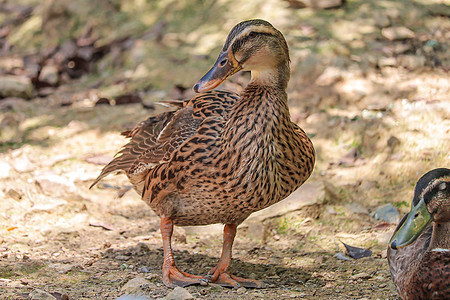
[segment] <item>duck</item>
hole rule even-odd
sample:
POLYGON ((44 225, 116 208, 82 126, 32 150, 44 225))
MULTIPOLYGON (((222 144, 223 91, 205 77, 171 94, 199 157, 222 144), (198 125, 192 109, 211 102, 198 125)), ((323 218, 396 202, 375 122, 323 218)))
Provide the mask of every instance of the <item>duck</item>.
POLYGON ((444 168, 438 168, 428 172, 421 177, 416 184, 410 212, 403 217, 390 240, 387 255, 392 279, 401 299, 407 300, 420 299, 450 299, 450 169, 444 168))
POLYGON ((304 183, 312 173, 315 161, 315 152, 312 142, 304 131, 291 121, 286 90, 290 76, 290 60, 288 46, 282 33, 265 20, 255 19, 241 22, 232 28, 214 65, 192 88, 198 94, 191 99, 167 101, 177 109, 148 118, 123 134, 130 139, 111 162, 105 166, 91 187, 112 172, 124 172, 136 191, 161 219, 160 224, 164 255, 162 278, 165 285, 171 287, 213 283, 228 287, 237 288, 241 287, 262 288, 266 286, 263 281, 238 277, 230 272, 232 249, 238 226, 251 214, 281 201, 304 183), (193 275, 180 270, 175 263, 171 240, 174 226, 195 226, 224 223, 222 252, 217 265, 207 275, 193 275), (241 70, 251 72, 251 79, 240 95, 234 92, 215 89, 229 77, 241 70))

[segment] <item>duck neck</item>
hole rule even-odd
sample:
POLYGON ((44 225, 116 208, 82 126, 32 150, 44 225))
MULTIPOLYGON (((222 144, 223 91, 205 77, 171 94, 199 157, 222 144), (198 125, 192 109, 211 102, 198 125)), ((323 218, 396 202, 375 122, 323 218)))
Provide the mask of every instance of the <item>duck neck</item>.
POLYGON ((277 131, 281 129, 281 125, 285 125, 290 122, 290 115, 287 103, 287 95, 285 90, 276 85, 275 86, 270 82, 264 81, 268 78, 257 77, 259 79, 251 81, 241 95, 240 99, 233 107, 227 127, 241 126, 235 127, 238 131, 255 132, 261 132, 265 135, 273 135, 275 132, 271 128, 277 129, 277 131))
POLYGON ((429 248, 430 250, 437 249, 450 249, 450 222, 440 223, 434 222, 433 229, 433 231, 429 248))
MULTIPOLYGON (((268 148, 268 143, 272 144, 281 138, 284 130, 291 126, 290 117, 287 101, 287 95, 284 89, 270 85, 265 85, 260 81, 251 81, 247 86, 234 106, 230 114, 229 119, 224 129, 222 138, 226 147, 236 148, 237 145, 242 145, 243 152, 251 151, 253 153, 245 153, 251 156, 256 155, 255 151, 258 149, 268 148)), ((235 151, 231 148, 230 151, 235 151)))
POLYGON ((260 70, 256 69, 251 71, 251 79, 250 84, 254 84, 260 86, 273 87, 285 91, 287 87, 290 76, 290 69, 288 63, 282 62, 278 66, 274 68, 262 69, 260 70))

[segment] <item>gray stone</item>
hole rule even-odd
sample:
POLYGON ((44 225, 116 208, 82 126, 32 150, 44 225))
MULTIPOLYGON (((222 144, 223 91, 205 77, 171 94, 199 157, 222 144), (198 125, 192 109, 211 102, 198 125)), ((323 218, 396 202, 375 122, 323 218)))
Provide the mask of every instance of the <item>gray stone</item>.
POLYGON ((12 97, 31 98, 33 93, 33 86, 31 81, 28 77, 24 76, 2 75, 4 76, 0 76, 0 96, 5 97, 12 97))
POLYGON ((40 173, 34 176, 34 180, 41 188, 44 193, 50 195, 58 195, 77 194, 77 189, 73 182, 69 179, 65 177, 58 175, 53 172, 49 171, 50 172, 46 172, 40 173))
POLYGON ((140 267, 139 271, 142 273, 149 273, 150 272, 146 266, 141 266, 143 267, 140 267))
POLYGON ((402 26, 397 26, 399 27, 393 27, 383 28, 381 32, 383 36, 387 39, 391 41, 396 40, 400 40, 411 39, 415 37, 415 33, 411 30, 407 28, 402 26))
POLYGON ((116 299, 117 300, 144 300, 153 299, 151 298, 140 295, 139 296, 137 295, 131 295, 125 294, 127 295, 123 295, 116 299))
POLYGON ((175 289, 168 294, 165 298, 167 300, 181 300, 194 299, 194 297, 184 288, 180 287, 176 287, 175 289))
POLYGON ((13 160, 12 164, 14 168, 17 172, 23 173, 33 171, 35 168, 35 166, 26 155, 22 155, 22 156, 17 157, 13 160))
POLYGON ((58 83, 59 79, 58 69, 57 66, 53 65, 45 65, 41 70, 40 74, 39 75, 39 81, 48 83, 52 85, 56 85, 58 83))
POLYGON ((400 65, 410 70, 415 70, 424 67, 426 62, 426 58, 424 56, 420 55, 401 55, 397 57, 399 65, 400 65))
POLYGON ((395 224, 399 222, 400 216, 398 210, 391 204, 387 204, 377 208, 373 216, 376 220, 382 220, 390 223, 394 223, 395 224))
POLYGON ((364 272, 360 273, 359 273, 352 276, 352 279, 368 279, 372 277, 371 275, 364 272))
POLYGON ((342 260, 351 261, 352 259, 344 255, 340 252, 339 252, 337 253, 336 253, 334 257, 340 260, 342 260))
POLYGON ((28 299, 31 300, 56 300, 57 298, 50 294, 42 290, 38 289, 34 289, 28 296, 28 299))
POLYGON ((156 286, 151 282, 143 278, 138 276, 128 281, 121 289, 121 291, 127 294, 138 295, 144 295, 144 291, 147 290, 156 288, 156 286))
POLYGON ((11 167, 6 161, 0 161, 0 179, 6 178, 9 177, 10 172, 12 168, 11 167))
POLYGON ((384 12, 377 10, 376 9, 374 16, 374 21, 376 26, 380 28, 388 27, 390 25, 390 21, 388 17, 384 12))
POLYGON ((351 202, 353 203, 346 204, 345 207, 347 209, 351 212, 355 214, 367 214, 369 213, 368 209, 359 203, 355 202, 351 202))

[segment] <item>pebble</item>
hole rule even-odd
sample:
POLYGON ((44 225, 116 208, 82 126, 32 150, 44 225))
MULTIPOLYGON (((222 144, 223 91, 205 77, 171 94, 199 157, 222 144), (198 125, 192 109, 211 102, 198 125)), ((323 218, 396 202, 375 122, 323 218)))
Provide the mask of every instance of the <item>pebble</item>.
POLYGON ((45 65, 42 69, 39 76, 39 81, 45 82, 48 83, 52 85, 56 85, 58 82, 59 78, 58 71, 59 73, 57 66, 53 65, 45 65))
POLYGON ((181 300, 194 299, 194 297, 184 288, 180 287, 176 287, 175 289, 168 294, 165 298, 167 300, 181 300))
POLYGON ((383 28, 381 32, 383 36, 387 39, 391 41, 397 40, 401 40, 410 39, 415 37, 415 33, 411 30, 403 26, 396 26, 398 27, 393 27, 383 28))
POLYGON ((375 212, 373 216, 376 220, 382 220, 390 223, 394 223, 394 224, 399 222, 400 216, 398 211, 396 207, 395 207, 391 204, 385 204, 387 205, 380 206, 375 212))
POLYGON ((12 97, 31 98, 33 93, 33 86, 31 81, 29 77, 24 76, 4 75, 0 77, 0 97, 12 97))
POLYGON ((29 294, 28 299, 31 300, 56 300, 57 298, 50 294, 45 291, 39 289, 35 289, 29 294))
POLYGON ((368 279, 372 277, 372 276, 364 272, 360 273, 359 273, 352 276, 352 279, 356 280, 359 279, 368 279))
POLYGON ((237 293, 239 294, 243 294, 247 292, 245 291, 247 291, 245 287, 240 287, 237 289, 237 293))
POLYGON ((0 161, 0 171, 1 169, 0 175, 0 179, 6 178, 9 177, 10 170, 12 169, 10 165, 6 162, 2 161, 0 161))
POLYGON ((337 253, 333 256, 336 258, 340 260, 342 260, 351 261, 352 259, 348 257, 347 257, 340 252, 338 253, 337 253))
POLYGON ((138 270, 142 273, 149 273, 149 271, 147 267, 145 266, 143 266, 138 270))
POLYGON ((134 294, 141 295, 144 293, 144 289, 147 290, 152 289, 150 288, 155 287, 153 283, 143 278, 138 276, 128 281, 121 289, 121 291, 126 293, 129 294, 134 294))
POLYGON ((128 256, 122 255, 118 255, 114 258, 117 260, 119 260, 126 261, 130 259, 130 257, 128 256))

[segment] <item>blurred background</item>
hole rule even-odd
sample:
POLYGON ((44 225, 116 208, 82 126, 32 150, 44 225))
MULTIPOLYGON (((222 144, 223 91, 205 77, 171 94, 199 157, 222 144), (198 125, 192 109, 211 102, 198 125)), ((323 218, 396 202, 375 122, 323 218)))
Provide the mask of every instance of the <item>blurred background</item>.
MULTIPOLYGON (((56 299, 110 299, 137 289, 151 299, 165 297, 170 291, 161 285, 162 246, 159 235, 159 220, 130 188, 125 176, 109 177, 91 191, 87 188, 127 140, 118 134, 147 117, 168 110, 156 102, 163 100, 188 98, 194 95, 192 87, 213 64, 230 29, 243 19, 260 18, 270 22, 285 35, 291 54, 291 79, 288 90, 292 120, 302 127, 312 139, 317 153, 316 169, 308 183, 289 199, 298 205, 288 209, 281 207, 252 217, 241 226, 234 251, 236 259, 233 269, 237 274, 266 279, 274 283, 272 289, 262 291, 193 287, 187 289, 195 298, 220 299, 232 297, 246 299, 324 298, 343 299, 396 298, 385 258, 387 241, 400 217, 408 211, 415 181, 429 169, 450 166, 450 109, 449 98, 450 37, 449 2, 438 0, 366 0, 248 0, 186 0, 172 1, 118 0, 13 0, 1 0, 0 8, 0 297, 6 299, 23 299, 42 292, 56 299), (342 242, 372 251, 371 256, 357 260, 350 258, 342 242), (144 290, 129 283, 136 277, 146 281, 144 290)), ((215 265, 221 246, 221 225, 202 228, 177 228, 175 248, 181 269, 201 275, 215 265)), ((239 72, 219 88, 240 92, 249 80, 249 74, 239 72)))

